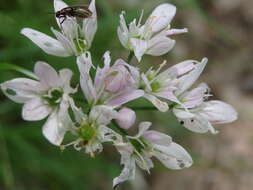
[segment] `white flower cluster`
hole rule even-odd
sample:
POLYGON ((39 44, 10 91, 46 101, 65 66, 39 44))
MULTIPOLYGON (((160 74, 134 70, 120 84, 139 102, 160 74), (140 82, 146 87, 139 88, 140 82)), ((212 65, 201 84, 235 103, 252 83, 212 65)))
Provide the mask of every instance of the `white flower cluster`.
MULTIPOLYGON (((39 62, 35 64, 34 70, 37 80, 25 78, 18 78, 1 83, 1 88, 7 97, 18 103, 23 103, 22 116, 24 120, 33 121, 47 119, 42 129, 44 136, 53 144, 61 148, 65 148, 71 145, 78 151, 83 150, 90 155, 94 156, 103 150, 103 143, 108 142, 115 147, 121 156, 121 163, 124 167, 120 175, 113 180, 113 188, 117 187, 121 183, 127 180, 134 179, 136 164, 142 169, 148 172, 153 166, 152 157, 156 157, 165 167, 176 170, 190 167, 193 162, 191 157, 184 148, 172 141, 172 137, 154 130, 150 130, 151 122, 141 122, 138 127, 139 131, 137 135, 131 136, 127 130, 135 126, 136 115, 133 109, 127 108, 124 104, 142 97, 151 102, 158 111, 164 112, 171 110, 184 127, 194 132, 201 133, 211 132, 216 133, 213 124, 229 123, 237 119, 237 113, 232 106, 217 100, 207 100, 211 95, 208 87, 204 82, 190 90, 204 69, 207 63, 206 57, 201 61, 190 60, 184 61, 165 70, 161 71, 166 62, 162 63, 157 70, 151 68, 145 72, 140 71, 137 67, 131 65, 121 58, 112 63, 109 51, 105 53, 102 68, 92 63, 90 48, 97 29, 97 17, 95 5, 95 0, 92 0, 89 6, 92 16, 82 20, 82 24, 74 17, 68 17, 61 25, 57 19, 61 32, 51 28, 57 40, 35 30, 26 27, 20 32, 30 39, 46 53, 57 56, 69 56, 73 55, 77 57, 77 63, 80 73, 80 84, 84 97, 81 108, 77 106, 77 101, 74 95, 78 93, 78 88, 72 88, 70 83, 73 72, 68 69, 63 69, 57 72, 47 63, 39 62), (63 140, 66 133, 71 133, 75 139, 68 144, 62 145, 63 140), (96 74, 91 74, 92 69, 96 74)), ((176 12, 176 6, 166 3, 158 6, 151 14, 143 26, 140 21, 133 20, 130 24, 126 24, 124 13, 120 14, 120 24, 118 28, 118 36, 121 44, 135 56, 139 62, 145 54, 156 56, 163 55, 172 49, 176 42, 170 36, 177 34, 187 32, 187 29, 171 29, 170 24, 176 12)), ((55 12, 68 6, 61 0, 54 0, 55 12)))

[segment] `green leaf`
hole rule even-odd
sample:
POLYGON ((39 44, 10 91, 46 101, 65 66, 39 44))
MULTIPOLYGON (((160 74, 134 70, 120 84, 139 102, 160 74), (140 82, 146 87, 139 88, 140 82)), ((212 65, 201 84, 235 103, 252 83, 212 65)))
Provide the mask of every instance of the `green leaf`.
POLYGON ((26 69, 19 66, 14 65, 12 64, 4 63, 0 63, 0 71, 3 70, 13 70, 15 71, 23 74, 34 79, 38 80, 38 77, 30 71, 26 69))

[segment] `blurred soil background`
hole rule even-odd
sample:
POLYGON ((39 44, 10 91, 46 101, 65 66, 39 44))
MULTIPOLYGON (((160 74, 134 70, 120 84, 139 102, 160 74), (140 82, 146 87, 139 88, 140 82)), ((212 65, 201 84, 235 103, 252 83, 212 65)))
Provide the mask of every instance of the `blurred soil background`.
MULTIPOLYGON (((233 105, 239 113, 239 120, 232 124, 216 127, 221 132, 217 135, 205 134, 194 134, 181 127, 174 117, 168 113, 160 113, 153 111, 137 111, 138 121, 149 120, 153 122, 153 128, 163 131, 171 135, 175 141, 187 149, 193 157, 195 163, 191 168, 180 171, 168 170, 157 161, 150 175, 137 171, 137 180, 123 185, 118 189, 127 190, 228 190, 253 190, 253 56, 253 0, 173 0, 169 1, 155 0, 97 0, 97 5, 99 28, 91 50, 95 64, 101 64, 101 57, 105 51, 110 50, 114 60, 121 57, 126 59, 128 54, 119 43, 116 31, 119 20, 118 16, 122 9, 126 10, 126 16, 128 21, 140 16, 141 8, 145 10, 145 18, 160 2, 170 2, 178 6, 178 12, 172 23, 173 28, 189 28, 189 33, 175 36, 177 43, 175 48, 168 54, 159 58, 146 56, 140 66, 146 69, 152 66, 157 66, 164 60, 168 60, 168 66, 187 59, 195 59, 200 60, 204 57, 208 57, 209 61, 204 73, 199 81, 205 81, 210 85, 214 97, 225 101, 233 105)), ((45 140, 41 132, 43 122, 26 122, 21 119, 21 106, 9 100, 0 91, 0 190, 103 190, 111 189, 112 179, 120 173, 119 157, 114 148, 106 145, 103 153, 92 158, 81 152, 77 152, 71 148, 62 152, 45 140)), ((32 70, 35 62, 39 60, 45 61, 57 68, 70 67, 76 74, 72 84, 78 83, 78 75, 74 57, 66 58, 53 57, 44 53, 29 40, 20 34, 20 30, 24 27, 30 27, 46 33, 53 36, 50 27, 57 28, 53 15, 53 0, 0 0, 0 64, 5 63, 15 64, 32 70)), ((16 77, 22 77, 21 74, 11 71, 0 71, 0 82, 16 77)), ((69 5, 80 5, 88 2, 84 0, 65 0, 69 5)))

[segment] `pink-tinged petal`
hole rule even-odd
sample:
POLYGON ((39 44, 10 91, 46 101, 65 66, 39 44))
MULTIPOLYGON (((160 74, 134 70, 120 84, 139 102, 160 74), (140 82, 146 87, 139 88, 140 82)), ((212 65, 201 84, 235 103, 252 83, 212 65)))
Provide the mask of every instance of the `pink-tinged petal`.
POLYGON ((158 93, 155 93, 156 96, 163 98, 176 103, 181 104, 177 97, 174 95, 173 91, 169 90, 161 92, 158 93))
POLYGON ((200 75, 203 71, 209 59, 205 58, 201 61, 201 63, 196 62, 198 63, 195 65, 195 69, 193 70, 189 73, 179 78, 179 84, 178 89, 175 94, 178 95, 179 95, 184 92, 192 86, 194 82, 198 79, 200 75))
POLYGON ((155 8, 155 9, 149 17, 145 25, 150 24, 152 28, 153 33, 159 32, 160 31, 168 26, 171 22, 176 13, 176 8, 174 5, 166 3, 164 3, 155 8))
MULTIPOLYGON (((75 30, 76 33, 77 31, 77 27, 74 25, 78 24, 76 22, 76 19, 73 17, 69 18, 71 17, 66 17, 66 19, 61 25, 61 22, 65 19, 63 18, 57 18, 56 16, 56 21, 60 29, 68 36, 70 35, 71 37, 75 30), (74 24, 72 23, 76 23, 77 24, 74 24)), ((68 5, 64 2, 61 0, 54 0, 54 7, 55 13, 63 9, 64 8, 68 7, 68 5)))
POLYGON ((144 91, 142 90, 131 90, 124 92, 110 99, 107 104, 113 106, 119 106, 126 103, 138 98, 142 97, 144 95, 144 91))
POLYGON ((169 136, 163 133, 157 132, 159 131, 150 130, 149 131, 145 131, 143 135, 144 138, 154 144, 166 146, 169 146, 172 142, 172 138, 169 136))
POLYGON ((41 87, 44 88, 57 87, 60 83, 60 79, 57 72, 56 73, 55 69, 46 63, 45 62, 37 61, 34 68, 34 72, 39 79, 41 84, 41 87))
POLYGON ((199 115, 195 115, 195 117, 190 119, 181 119, 180 121, 183 125, 186 128, 193 132, 198 133, 207 133, 209 131, 214 134, 218 133, 217 132, 210 123, 207 119, 199 115))
POLYGON ((167 31, 166 32, 166 36, 177 35, 178 34, 187 33, 188 31, 188 29, 186 28, 182 29, 170 29, 167 31))
POLYGON ((145 90, 146 90, 150 92, 152 91, 151 84, 151 83, 148 79, 146 75, 143 73, 141 75, 142 82, 145 84, 145 90))
POLYGON ((149 129, 152 124, 153 123, 149 122, 145 121, 147 122, 141 122, 138 127, 139 128, 138 133, 138 134, 133 137, 129 137, 127 138, 138 139, 142 136, 143 136, 144 133, 149 129))
POLYGON ((67 112, 69 105, 64 102, 63 101, 60 105, 59 109, 58 111, 54 111, 49 117, 46 122, 43 126, 42 130, 43 134, 47 139, 49 142, 57 146, 58 146, 62 143, 65 133, 70 130, 73 129, 73 124, 70 117, 67 112))
POLYGON ((122 128, 127 130, 128 129, 134 125, 136 119, 136 115, 134 111, 131 109, 125 107, 121 109, 118 113, 116 121, 118 125, 122 128))
POLYGON ((203 110, 200 114, 204 117, 209 121, 214 124, 218 124, 229 123, 234 121, 237 120, 238 116, 238 114, 234 108, 230 105, 224 102, 220 101, 209 101, 207 102, 206 102, 203 110))
POLYGON ((72 88, 71 87, 71 79, 73 75, 73 72, 69 69, 63 69, 59 71, 59 74, 61 86, 65 87, 64 88, 64 92, 67 93, 73 93, 76 91, 72 88))
POLYGON ((157 150, 154 155, 158 160, 162 162, 164 166, 170 169, 179 170, 179 169, 188 168, 193 164, 193 161, 191 157, 187 151, 181 146, 173 142, 168 146, 154 145, 154 148, 157 150))
POLYGON ((39 85, 40 85, 38 81, 33 80, 25 78, 17 78, 5 82, 0 85, 3 92, 6 96, 15 102, 20 103, 24 103, 32 99, 33 98, 38 96, 39 89, 39 85))
POLYGON ((97 15, 96 11, 95 0, 92 0, 89 6, 89 10, 92 12, 92 16, 89 18, 84 19, 83 24, 83 30, 85 38, 87 40, 88 44, 88 45, 90 48, 94 37, 97 30, 97 15))
POLYGON ((92 121, 96 121, 99 124, 104 125, 108 125, 111 121, 112 119, 116 119, 118 115, 118 113, 110 106, 103 105, 99 106, 94 106, 91 111, 89 115, 89 119, 92 121))
POLYGON ((74 55, 75 53, 75 47, 73 43, 64 35, 53 28, 51 28, 52 31, 58 40, 69 54, 70 55, 74 55))
POLYGON ((136 166, 135 161, 133 157, 128 157, 130 158, 124 159, 124 162, 120 164, 124 164, 124 167, 119 176, 113 179, 113 189, 115 189, 122 183, 128 180, 134 180, 135 178, 135 174, 136 166))
POLYGON ((165 37, 155 37, 151 39, 148 43, 148 48, 146 52, 146 54, 154 56, 159 56, 163 55, 167 53, 173 48, 175 44, 175 40, 173 40, 169 38, 164 36, 165 37))
POLYGON ((36 121, 41 120, 45 118, 49 115, 52 110, 50 106, 46 104, 46 103, 43 99, 39 98, 33 98, 33 99, 25 103, 22 110, 22 117, 24 120, 31 121, 36 121))
POLYGON ((133 38, 130 40, 133 47, 134 53, 139 63, 141 61, 142 57, 145 53, 148 47, 148 42, 144 40, 133 38))
POLYGON ((193 108, 201 105, 204 101, 206 97, 210 96, 209 94, 205 94, 209 92, 209 88, 205 83, 201 83, 198 87, 190 91, 185 93, 182 97, 181 99, 182 99, 184 106, 184 108, 193 108))
POLYGON ((168 111, 169 108, 167 103, 160 100, 156 97, 154 95, 146 94, 145 93, 144 98, 145 98, 151 102, 159 111, 164 112, 168 111))
POLYGON ((48 54, 56 56, 65 57, 70 56, 70 55, 59 41, 44 34, 35 30, 29 28, 25 28, 21 30, 21 34, 25 35, 28 38, 32 41, 45 52, 48 54))
POLYGON ((91 56, 90 53, 86 52, 88 53, 83 54, 77 58, 77 62, 80 73, 80 84, 83 92, 85 96, 89 103, 91 103, 96 97, 97 96, 96 91, 94 87, 93 82, 89 74, 92 66, 91 56))
POLYGON ((192 113, 183 109, 178 109, 174 108, 173 111, 173 112, 175 115, 179 120, 186 119, 190 119, 195 117, 195 114, 192 113))
POLYGON ((197 61, 193 60, 186 60, 188 61, 184 61, 175 65, 168 69, 176 69, 177 76, 180 76, 185 74, 191 71, 195 68, 195 62, 197 61))
POLYGON ((131 75, 137 86, 139 85, 140 77, 140 75, 139 68, 132 66, 127 63, 125 63, 122 59, 121 61, 120 65, 121 64, 128 68, 131 74, 131 75))
POLYGON ((102 68, 97 67, 97 69, 95 79, 95 87, 98 89, 100 89, 102 86, 104 82, 104 80, 110 68, 111 59, 110 54, 110 52, 108 51, 103 55, 104 61, 104 67, 102 68))

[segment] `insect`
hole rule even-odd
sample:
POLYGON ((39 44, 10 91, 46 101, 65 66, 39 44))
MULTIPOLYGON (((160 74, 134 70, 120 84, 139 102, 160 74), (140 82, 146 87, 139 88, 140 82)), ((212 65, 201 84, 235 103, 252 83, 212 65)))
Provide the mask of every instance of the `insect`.
POLYGON ((88 6, 84 6, 86 5, 82 6, 72 6, 66 7, 56 12, 55 15, 58 19, 62 19, 60 23, 61 26, 67 18, 67 16, 70 17, 84 18, 82 19, 88 18, 92 16, 92 12, 88 9, 88 6))

